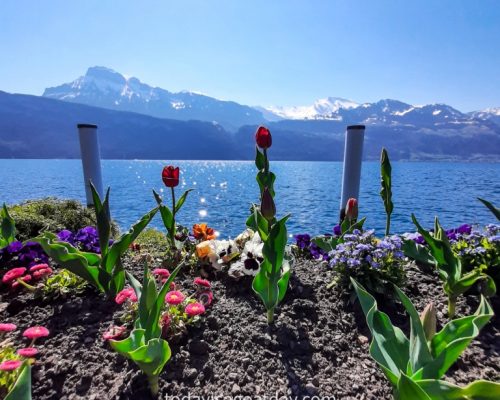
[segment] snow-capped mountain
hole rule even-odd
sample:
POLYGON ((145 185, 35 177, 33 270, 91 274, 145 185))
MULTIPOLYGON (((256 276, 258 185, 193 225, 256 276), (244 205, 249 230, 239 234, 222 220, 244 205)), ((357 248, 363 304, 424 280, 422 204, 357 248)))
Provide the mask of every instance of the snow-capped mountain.
POLYGON ((491 121, 500 125, 500 107, 493 108, 488 108, 480 111, 476 111, 468 114, 472 117, 481 120, 486 120, 491 121))
POLYGON ((355 108, 359 106, 359 104, 347 99, 332 97, 316 100, 311 106, 294 106, 290 107, 276 106, 272 106, 267 108, 268 111, 284 119, 334 119, 339 110, 344 109, 346 110, 355 108))
POLYGON ((353 101, 340 98, 329 97, 329 98, 317 100, 312 106, 283 107, 269 107, 265 110, 284 119, 301 120, 327 120, 362 123, 369 125, 435 125, 453 123, 461 123, 470 120, 469 116, 445 104, 437 104, 418 106, 409 104, 395 100, 386 99, 373 103, 357 103, 353 101))
MULTIPOLYGON (((92 67, 83 75, 72 82, 44 90, 44 97, 122 111, 130 111, 155 117, 182 120, 198 120, 216 123, 233 132, 242 126, 274 122, 300 121, 306 122, 336 122, 341 126, 360 123, 370 126, 380 126, 398 129, 425 129, 437 132, 465 132, 469 134, 481 130, 500 129, 500 108, 493 108, 470 113, 463 113, 446 104, 411 105, 397 100, 386 99, 371 103, 363 103, 336 97, 329 97, 315 101, 312 105, 288 107, 279 106, 265 107, 252 107, 229 101, 224 101, 198 93, 187 91, 174 93, 164 89, 148 85, 133 77, 127 77, 106 67, 92 67)), ((315 129, 322 124, 313 124, 315 129)))
POLYGON ((224 101, 193 92, 185 91, 174 93, 164 89, 150 86, 133 77, 128 78, 117 72, 104 67, 92 67, 87 70, 86 74, 69 83, 46 89, 43 94, 44 97, 123 111, 130 111, 161 118, 167 118, 183 120, 198 120, 215 122, 231 129, 235 129, 244 124, 255 124, 264 122, 265 120, 261 112, 253 108, 230 101, 224 101))

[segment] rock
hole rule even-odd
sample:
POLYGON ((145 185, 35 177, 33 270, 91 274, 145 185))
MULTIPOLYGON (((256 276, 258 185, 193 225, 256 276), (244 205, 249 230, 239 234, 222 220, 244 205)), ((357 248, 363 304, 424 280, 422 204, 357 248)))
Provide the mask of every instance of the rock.
POLYGON ((305 387, 306 391, 311 395, 312 395, 316 394, 318 389, 316 387, 313 383, 307 383, 305 387))
POLYGON ((232 395, 236 395, 240 393, 241 389, 238 384, 234 383, 236 384, 233 384, 231 392, 232 395))
POLYGON ((200 341, 192 341, 189 345, 189 351, 194 354, 198 355, 202 355, 206 354, 210 351, 210 347, 208 343, 202 340, 200 341))
POLYGON ((363 344, 363 345, 368 343, 369 341, 369 340, 366 336, 362 335, 359 335, 358 338, 359 343, 363 344))
POLYGON ((191 380, 195 378, 198 374, 197 370, 194 368, 190 368, 186 370, 185 371, 185 376, 186 378, 191 380))

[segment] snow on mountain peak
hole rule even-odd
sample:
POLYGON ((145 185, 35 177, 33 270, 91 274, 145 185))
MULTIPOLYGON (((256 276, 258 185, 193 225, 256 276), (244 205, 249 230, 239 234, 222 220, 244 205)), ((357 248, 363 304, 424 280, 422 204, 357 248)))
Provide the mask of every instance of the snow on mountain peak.
POLYGON ((347 99, 334 97, 325 98, 316 100, 312 105, 306 106, 292 106, 288 107, 284 106, 270 106, 265 109, 283 118, 292 119, 313 119, 332 118, 332 114, 336 113, 341 109, 352 109, 357 107, 360 105, 353 101, 347 99))

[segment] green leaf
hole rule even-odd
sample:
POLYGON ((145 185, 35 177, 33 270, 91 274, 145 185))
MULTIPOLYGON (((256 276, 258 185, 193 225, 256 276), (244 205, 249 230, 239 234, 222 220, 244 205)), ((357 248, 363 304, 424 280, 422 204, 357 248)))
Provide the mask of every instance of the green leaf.
POLYGON ((392 193, 392 189, 391 177, 392 169, 387 151, 384 147, 381 154, 381 187, 380 194, 382 198, 387 216, 387 219, 385 235, 389 236, 390 218, 393 210, 392 193))
POLYGON ((134 351, 142 346, 146 343, 144 338, 145 330, 143 329, 134 329, 126 339, 118 341, 114 340, 109 340, 111 347, 117 352, 129 358, 130 352, 134 351))
POLYGON ((420 385, 402 372, 397 385, 395 396, 396 400, 432 400, 430 396, 419 386, 420 385))
POLYGON ((256 153, 255 164, 256 166, 259 171, 264 170, 266 167, 266 160, 264 154, 259 150, 257 146, 256 147, 256 153))
POLYGON ((90 186, 93 198, 97 224, 97 228, 99 237, 99 242, 102 256, 104 256, 107 252, 109 244, 109 240, 111 236, 111 219, 109 205, 109 200, 110 188, 107 189, 104 202, 101 202, 99 195, 92 182, 90 182, 90 186))
POLYGON ((264 171, 259 171, 256 177, 256 179, 259 185, 261 195, 265 187, 269 187, 268 188, 273 198, 275 196, 274 185, 276 178, 275 174, 269 171, 268 173, 262 172, 264 171))
POLYGON ((159 338, 155 338, 148 341, 146 345, 139 348, 129 353, 129 357, 135 362, 146 375, 151 376, 155 376, 159 375, 170 358, 171 356, 171 351, 167 341, 159 338))
POLYGON ((481 198, 478 198, 478 200, 484 204, 494 215, 497 219, 498 220, 500 221, 500 209, 494 206, 492 203, 481 198))
POLYGON ((433 266, 437 266, 437 262, 430 252, 428 248, 422 245, 418 244, 412 240, 404 240, 402 248, 405 255, 406 256, 420 263, 433 266))
POLYGON ((403 400, 432 400, 419 385, 403 373, 402 372, 398 382, 397 389, 397 393, 398 399, 403 400))
POLYGON ((153 218, 157 212, 159 208, 154 208, 146 214, 137 222, 132 226, 128 232, 124 234, 117 240, 113 244, 109 249, 103 260, 103 266, 105 270, 109 273, 112 271, 113 267, 117 264, 118 260, 128 249, 131 244, 139 235, 146 227, 153 218))
POLYGON ((445 381, 437 380, 419 380, 418 384, 428 395, 433 400, 496 400, 500 399, 500 383, 491 382, 483 380, 476 381, 464 387, 460 387, 445 381))
POLYGON ((129 282, 132 287, 133 288, 137 298, 138 299, 141 297, 142 289, 141 283, 130 273, 127 271, 126 270, 126 275, 129 282))
POLYGON ((442 241, 439 241, 436 239, 427 231, 419 224, 414 214, 412 212, 412 220, 416 227, 418 231, 422 236, 428 245, 430 249, 431 254, 438 264, 445 264, 443 245, 442 241))
POLYGON ((39 243, 45 252, 59 264, 64 268, 79 276, 101 291, 106 291, 99 278, 100 269, 95 265, 99 263, 100 258, 97 254, 81 252, 76 249, 68 243, 64 242, 54 242, 56 236, 51 233, 45 233, 33 240, 39 243))
POLYGON ((370 353, 374 359, 381 367, 393 386, 397 386, 401 371, 405 371, 409 362, 409 354, 410 344, 407 338, 399 328, 393 326, 388 316, 384 313, 378 310, 376 300, 355 280, 351 277, 352 282, 366 318, 368 326, 373 337, 370 348, 370 353))
POLYGON ((22 366, 21 371, 12 389, 7 395, 4 400, 32 400, 31 387, 31 367, 26 360, 22 366))
POLYGON ((427 341, 419 315, 408 297, 395 285, 393 285, 399 298, 410 317, 410 346, 409 348, 411 371, 406 373, 414 374, 427 364, 433 360, 428 347, 427 341))
POLYGON ((4 202, 2 209, 0 209, 0 217, 1 221, 0 232, 0 248, 6 247, 11 243, 15 241, 15 236, 16 232, 14 219, 10 215, 6 206, 4 202))
POLYGON ((166 294, 170 289, 171 284, 185 264, 184 261, 173 271, 158 293, 156 300, 149 311, 149 316, 145 327, 146 331, 146 336, 148 339, 160 336, 161 332, 159 325, 159 321, 161 310, 165 302, 165 298, 166 294))
POLYGON ((314 238, 311 241, 324 251, 330 252, 335 249, 340 239, 334 236, 319 236, 314 238))
POLYGON ((262 215, 258 206, 254 205, 253 210, 253 214, 248 217, 246 225, 253 230, 259 233, 260 238, 264 243, 268 237, 269 227, 269 223, 267 219, 262 215))
POLYGON ((252 282, 252 288, 255 292, 261 299, 265 306, 266 310, 270 310, 276 307, 278 303, 279 299, 279 290, 278 281, 271 276, 272 266, 270 262, 265 259, 262 263, 259 271, 254 278, 252 282))
POLYGON ((434 360, 423 368, 421 375, 421 379, 439 379, 443 376, 453 363, 457 360, 473 339, 479 335, 480 331, 493 316, 493 310, 490 305, 482 295, 480 304, 474 315, 453 320, 447 323, 440 332, 435 335, 430 343, 430 349, 434 360))
POLYGON ((477 268, 462 276, 451 288, 452 291, 455 296, 462 294, 469 290, 477 281, 487 281, 488 293, 490 296, 496 293, 496 288, 493 280, 487 275, 483 273, 477 268), (490 291, 493 290, 493 292, 490 291))
POLYGON ((289 271, 285 271, 284 276, 281 275, 281 268, 283 263, 287 238, 286 222, 290 216, 286 216, 278 221, 272 226, 268 236, 264 242, 263 252, 264 260, 261 264, 260 270, 254 278, 252 285, 253 290, 257 293, 263 302, 267 310, 271 310, 278 304, 279 300, 285 296, 288 283, 289 271), (279 282, 282 278, 281 288, 279 282))
POLYGON ((288 287, 288 283, 291 275, 291 271, 289 263, 286 260, 283 264, 281 272, 281 276, 278 282, 279 292, 278 299, 278 303, 280 303, 284 299, 288 287))
POLYGON ((175 213, 177 213, 181 208, 185 202, 189 193, 190 192, 194 190, 192 189, 188 189, 190 190, 185 191, 181 197, 179 199, 176 204, 175 209, 175 213))
MULTIPOLYGON (((138 297, 139 307, 139 318, 141 322, 141 326, 146 330, 146 341, 152 339, 148 335, 147 329, 147 325, 150 311, 156 301, 158 294, 157 295, 156 283, 153 277, 147 272, 146 271, 145 275, 140 299, 138 297)), ((148 271, 146 266, 145 270, 148 271)))

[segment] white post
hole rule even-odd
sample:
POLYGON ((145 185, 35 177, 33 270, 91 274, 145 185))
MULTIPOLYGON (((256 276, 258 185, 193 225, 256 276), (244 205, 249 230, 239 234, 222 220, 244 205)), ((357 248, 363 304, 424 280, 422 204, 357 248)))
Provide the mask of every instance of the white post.
POLYGON ((345 217, 345 207, 349 198, 356 198, 359 202, 359 192, 361 173, 361 169, 363 148, 365 125, 353 125, 347 127, 345 139, 344 161, 343 170, 343 178, 340 207, 340 221, 345 217))
POLYGON ((89 206, 94 205, 90 184, 91 181, 102 199, 103 196, 103 188, 101 170, 100 156, 99 143, 97 133, 97 125, 89 124, 78 124, 79 137, 82 163, 87 204, 89 206))

